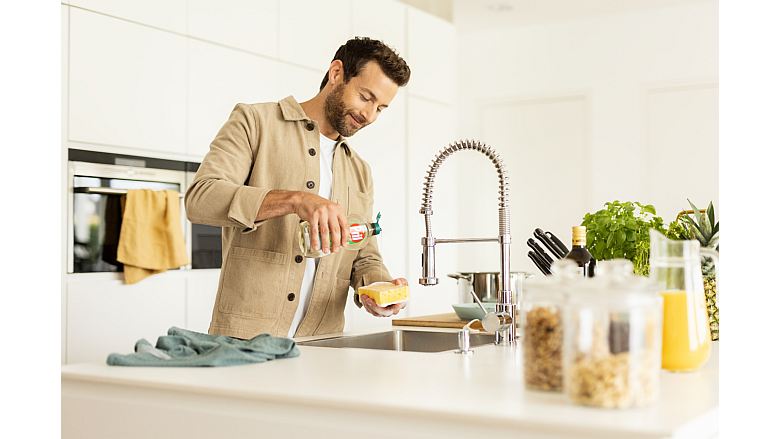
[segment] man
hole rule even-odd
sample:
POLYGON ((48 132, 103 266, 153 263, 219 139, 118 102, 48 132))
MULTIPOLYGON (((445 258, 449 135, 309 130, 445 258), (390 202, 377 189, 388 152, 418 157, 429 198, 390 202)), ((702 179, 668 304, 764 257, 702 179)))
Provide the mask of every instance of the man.
MULTIPOLYGON (((357 214, 367 219, 373 218, 373 183, 369 166, 345 140, 376 120, 380 112, 388 108, 399 88, 409 82, 410 70, 405 61, 382 42, 366 38, 353 38, 338 49, 316 96, 300 104, 291 96, 275 103, 238 104, 212 143, 186 195, 185 204, 189 221, 222 227, 223 263, 209 333, 247 339, 262 333, 291 337, 341 332, 344 325, 344 310, 350 285, 357 291, 358 287, 379 281, 407 284, 404 278, 393 279, 384 265, 374 236, 367 246, 358 251, 343 250, 348 236, 347 214, 357 214), (298 243, 299 223, 304 219, 323 235, 333 237, 331 247, 323 240, 322 251, 331 254, 316 260, 303 257, 298 243)), ((365 295, 354 298, 356 304, 373 315, 386 317, 397 314, 406 305, 400 304, 381 307, 365 295)), ((311 243, 316 249, 322 240, 314 236, 311 243)))

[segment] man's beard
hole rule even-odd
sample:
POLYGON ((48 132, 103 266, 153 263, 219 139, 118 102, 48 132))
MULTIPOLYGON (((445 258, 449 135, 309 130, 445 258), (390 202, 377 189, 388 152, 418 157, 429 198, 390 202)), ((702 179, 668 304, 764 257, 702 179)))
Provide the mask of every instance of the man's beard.
POLYGON ((343 97, 345 85, 340 83, 334 89, 326 98, 324 108, 326 118, 332 127, 343 137, 349 137, 353 135, 362 128, 362 125, 354 130, 347 121, 350 113, 347 111, 343 101, 343 97))

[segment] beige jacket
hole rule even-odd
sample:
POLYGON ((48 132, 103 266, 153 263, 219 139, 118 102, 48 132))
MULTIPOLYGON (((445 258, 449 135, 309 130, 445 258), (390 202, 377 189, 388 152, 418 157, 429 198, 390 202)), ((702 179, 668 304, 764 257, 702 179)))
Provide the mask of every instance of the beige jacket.
MULTIPOLYGON (((305 264, 298 242, 299 217, 293 214, 256 222, 256 216, 266 194, 273 189, 304 191, 317 194, 319 181, 319 130, 316 122, 309 119, 291 95, 278 103, 238 104, 214 140, 186 194, 185 205, 188 218, 191 222, 222 227, 222 269, 209 333, 248 339, 263 332, 286 337, 298 304, 305 264)), ((369 283, 393 279, 382 262, 375 236, 361 251, 342 251, 322 258, 318 266, 308 309, 295 336, 317 335, 343 331, 344 311, 350 285, 355 289, 369 283)), ((332 200, 344 206, 348 214, 357 213, 368 219, 373 217, 373 183, 369 166, 342 138, 337 145, 333 165, 332 200)))

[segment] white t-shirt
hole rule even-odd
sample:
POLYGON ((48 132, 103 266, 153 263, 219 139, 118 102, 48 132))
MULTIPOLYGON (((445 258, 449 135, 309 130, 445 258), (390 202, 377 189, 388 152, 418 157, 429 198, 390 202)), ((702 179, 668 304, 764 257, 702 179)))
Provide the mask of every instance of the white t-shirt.
MULTIPOLYGON (((313 287, 314 279, 319 259, 307 258, 304 261, 306 265, 299 295, 299 302, 288 333, 288 337, 292 338, 297 330, 305 314, 309 304, 311 294, 313 287)), ((324 198, 330 199, 332 190, 333 170, 333 163, 335 150, 337 142, 328 138, 320 133, 320 182, 318 195, 324 198)))

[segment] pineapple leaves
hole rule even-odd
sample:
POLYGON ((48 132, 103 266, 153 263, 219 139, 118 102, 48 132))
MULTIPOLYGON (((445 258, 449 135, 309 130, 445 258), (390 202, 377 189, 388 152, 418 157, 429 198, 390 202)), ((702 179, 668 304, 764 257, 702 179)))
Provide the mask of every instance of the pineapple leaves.
MULTIPOLYGON (((700 242, 704 243, 708 240, 705 238, 699 238, 699 234, 703 237, 708 237, 712 235, 712 225, 709 219, 709 213, 706 215, 701 213, 699 209, 688 199, 690 205, 694 211, 694 213, 696 220, 697 228, 700 233, 696 236, 700 241, 700 242)), ((714 208, 713 210, 713 216, 714 214, 714 208)))

